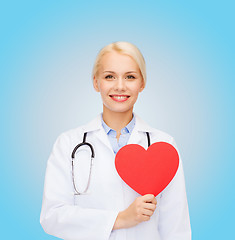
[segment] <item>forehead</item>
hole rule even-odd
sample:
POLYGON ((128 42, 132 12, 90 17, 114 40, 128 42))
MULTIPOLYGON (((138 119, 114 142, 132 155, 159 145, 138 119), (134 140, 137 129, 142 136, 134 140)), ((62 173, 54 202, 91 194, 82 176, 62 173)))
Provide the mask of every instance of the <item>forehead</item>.
POLYGON ((133 70, 138 71, 139 69, 138 65, 137 64, 133 58, 125 54, 121 54, 115 51, 114 51, 106 53, 101 59, 100 62, 100 70, 104 71, 106 70, 118 72, 128 71, 133 70))

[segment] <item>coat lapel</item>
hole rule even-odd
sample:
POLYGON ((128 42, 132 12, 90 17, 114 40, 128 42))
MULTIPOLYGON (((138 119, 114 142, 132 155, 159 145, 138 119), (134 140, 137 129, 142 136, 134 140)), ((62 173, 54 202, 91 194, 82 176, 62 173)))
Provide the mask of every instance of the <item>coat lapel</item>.
POLYGON ((154 129, 152 128, 146 123, 137 115, 134 113, 136 119, 136 123, 129 140, 128 143, 129 144, 140 144, 141 140, 142 140, 141 136, 141 132, 145 132, 144 133, 148 132, 150 133, 154 131, 154 129))
POLYGON ((102 126, 102 129, 100 129, 95 133, 98 139, 104 144, 113 152, 113 150, 110 142, 108 138, 108 136, 105 132, 102 126))
POLYGON ((113 152, 113 150, 110 142, 107 135, 104 130, 101 121, 101 119, 102 117, 100 113, 96 118, 84 126, 83 129, 84 132, 90 132, 94 131, 95 136, 105 145, 113 152))
POLYGON ((136 127, 137 126, 135 126, 131 134, 127 144, 139 144, 141 140, 141 138, 139 132, 136 127))

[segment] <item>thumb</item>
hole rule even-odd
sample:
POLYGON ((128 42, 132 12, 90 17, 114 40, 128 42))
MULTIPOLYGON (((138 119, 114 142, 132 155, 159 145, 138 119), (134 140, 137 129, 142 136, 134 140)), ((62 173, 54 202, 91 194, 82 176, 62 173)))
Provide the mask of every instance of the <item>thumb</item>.
POLYGON ((156 197, 152 194, 148 194, 141 196, 143 197, 143 201, 146 202, 152 202, 155 198, 156 197))

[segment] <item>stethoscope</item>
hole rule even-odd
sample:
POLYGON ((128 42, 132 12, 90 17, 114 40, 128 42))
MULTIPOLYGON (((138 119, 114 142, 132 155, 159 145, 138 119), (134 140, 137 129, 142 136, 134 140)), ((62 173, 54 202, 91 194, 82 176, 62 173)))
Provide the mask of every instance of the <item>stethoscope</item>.
MULTIPOLYGON (((92 145, 90 143, 86 142, 87 132, 85 132, 83 136, 83 142, 79 143, 73 150, 71 155, 72 161, 72 180, 74 188, 75 194, 75 195, 79 195, 86 194, 90 184, 92 168, 93 162, 95 155, 94 149, 92 145), (79 147, 83 146, 86 145, 90 148, 91 154, 90 166, 89 171, 89 175, 87 185, 84 191, 82 192, 78 191, 78 188, 76 187, 74 171, 74 167, 75 155, 79 147)), ((149 132, 146 132, 148 144, 148 148, 151 145, 150 140, 149 132)))

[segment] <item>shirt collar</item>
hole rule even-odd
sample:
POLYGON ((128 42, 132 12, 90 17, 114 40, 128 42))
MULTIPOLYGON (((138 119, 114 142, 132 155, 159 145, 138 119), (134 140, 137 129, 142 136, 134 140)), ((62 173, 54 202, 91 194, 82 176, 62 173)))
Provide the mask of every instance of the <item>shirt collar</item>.
MULTIPOLYGON (((102 125, 102 113, 100 113, 97 117, 86 124, 82 126, 83 131, 85 132, 98 131, 102 129, 104 130, 103 126, 102 125)), ((135 113, 133 113, 133 114, 135 118, 135 124, 134 129, 141 132, 154 132, 155 130, 155 129, 151 127, 144 121, 135 113)))
MULTIPOLYGON (((133 114, 132 120, 121 130, 121 134, 122 133, 126 132, 131 133, 135 125, 136 119, 135 120, 135 115, 133 114)), ((116 132, 116 131, 112 129, 105 123, 103 119, 103 114, 101 118, 102 122, 102 125, 107 135, 111 130, 116 132)))

